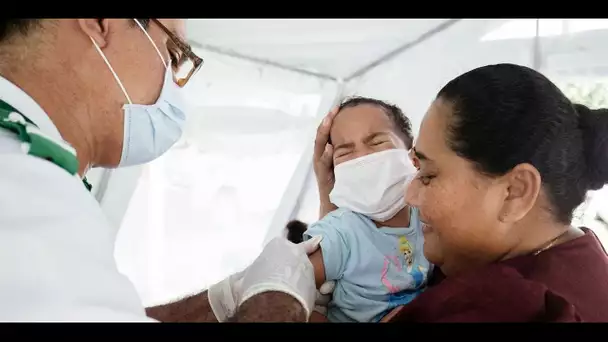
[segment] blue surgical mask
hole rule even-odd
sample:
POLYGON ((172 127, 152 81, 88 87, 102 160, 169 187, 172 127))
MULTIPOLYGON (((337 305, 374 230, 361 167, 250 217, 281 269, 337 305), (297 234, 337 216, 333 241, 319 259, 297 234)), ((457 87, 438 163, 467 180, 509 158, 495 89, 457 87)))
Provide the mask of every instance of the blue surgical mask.
POLYGON ((104 54, 95 41, 91 38, 94 45, 109 68, 128 101, 123 107, 124 115, 124 126, 123 147, 119 167, 136 165, 146 163, 155 159, 163 154, 173 146, 182 135, 185 118, 185 107, 180 88, 173 80, 173 74, 170 61, 165 62, 157 46, 139 22, 135 20, 156 50, 165 67, 164 80, 160 95, 156 103, 149 105, 133 104, 125 88, 104 54))

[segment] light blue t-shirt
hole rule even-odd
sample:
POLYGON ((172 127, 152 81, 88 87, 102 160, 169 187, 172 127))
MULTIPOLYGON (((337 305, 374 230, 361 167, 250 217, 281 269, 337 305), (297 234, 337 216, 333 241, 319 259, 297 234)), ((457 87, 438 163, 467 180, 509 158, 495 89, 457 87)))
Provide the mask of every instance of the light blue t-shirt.
POLYGON ((410 209, 410 226, 405 228, 377 227, 371 219, 364 215, 340 208, 330 213, 319 221, 311 225, 305 234, 305 238, 319 235, 323 236, 321 243, 326 280, 336 280, 336 287, 333 293, 333 298, 328 307, 328 320, 332 322, 377 322, 394 308, 408 303, 424 290, 432 266, 423 255, 423 237, 417 209, 410 209))

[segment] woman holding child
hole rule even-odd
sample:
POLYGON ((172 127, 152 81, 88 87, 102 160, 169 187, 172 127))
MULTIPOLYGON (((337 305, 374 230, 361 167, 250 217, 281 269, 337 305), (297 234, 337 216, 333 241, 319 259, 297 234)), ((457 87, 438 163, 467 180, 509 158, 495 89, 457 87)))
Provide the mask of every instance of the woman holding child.
MULTIPOLYGON (((608 256, 590 229, 571 227, 572 212, 583 200, 587 190, 598 189, 608 182, 608 109, 593 110, 570 102, 556 86, 541 74, 526 67, 509 64, 499 64, 477 68, 456 78, 443 87, 425 115, 417 138, 410 151, 410 157, 417 170, 405 192, 405 203, 416 211, 417 218, 422 224, 424 257, 435 266, 426 290, 402 307, 392 320, 430 322, 534 322, 585 322, 608 321, 608 296, 604 293, 608 278, 608 256)), ((315 150, 315 167, 321 198, 321 218, 337 208, 331 204, 330 195, 335 183, 333 167, 336 156, 333 146, 329 144, 333 124, 345 111, 331 112, 319 128, 315 150)))

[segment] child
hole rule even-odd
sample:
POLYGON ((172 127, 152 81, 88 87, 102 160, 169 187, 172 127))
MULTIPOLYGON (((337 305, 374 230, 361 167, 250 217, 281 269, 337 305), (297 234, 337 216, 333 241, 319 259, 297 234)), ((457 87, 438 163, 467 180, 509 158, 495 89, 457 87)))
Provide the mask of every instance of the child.
MULTIPOLYGON (((373 99, 356 97, 342 103, 332 125, 330 139, 334 152, 335 184, 329 199, 339 208, 313 224, 305 233, 305 239, 318 235, 323 236, 320 250, 310 257, 314 267, 317 286, 334 279, 336 284, 332 300, 329 304, 327 318, 331 322, 378 322, 395 307, 409 303, 424 289, 432 267, 423 255, 423 237, 417 209, 406 206, 403 193, 409 181, 417 171, 407 155, 413 141, 410 122, 398 107, 373 99)), ((310 321, 319 321, 319 317, 313 317, 310 321)))

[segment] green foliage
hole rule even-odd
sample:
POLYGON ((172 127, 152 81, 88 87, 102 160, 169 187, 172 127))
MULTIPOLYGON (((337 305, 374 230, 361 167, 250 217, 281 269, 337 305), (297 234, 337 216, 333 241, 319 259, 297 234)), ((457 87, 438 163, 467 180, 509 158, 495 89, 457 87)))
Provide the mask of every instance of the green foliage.
POLYGON ((557 85, 572 102, 583 104, 593 109, 598 108, 608 108, 608 83, 596 81, 597 82, 569 82, 557 85))

